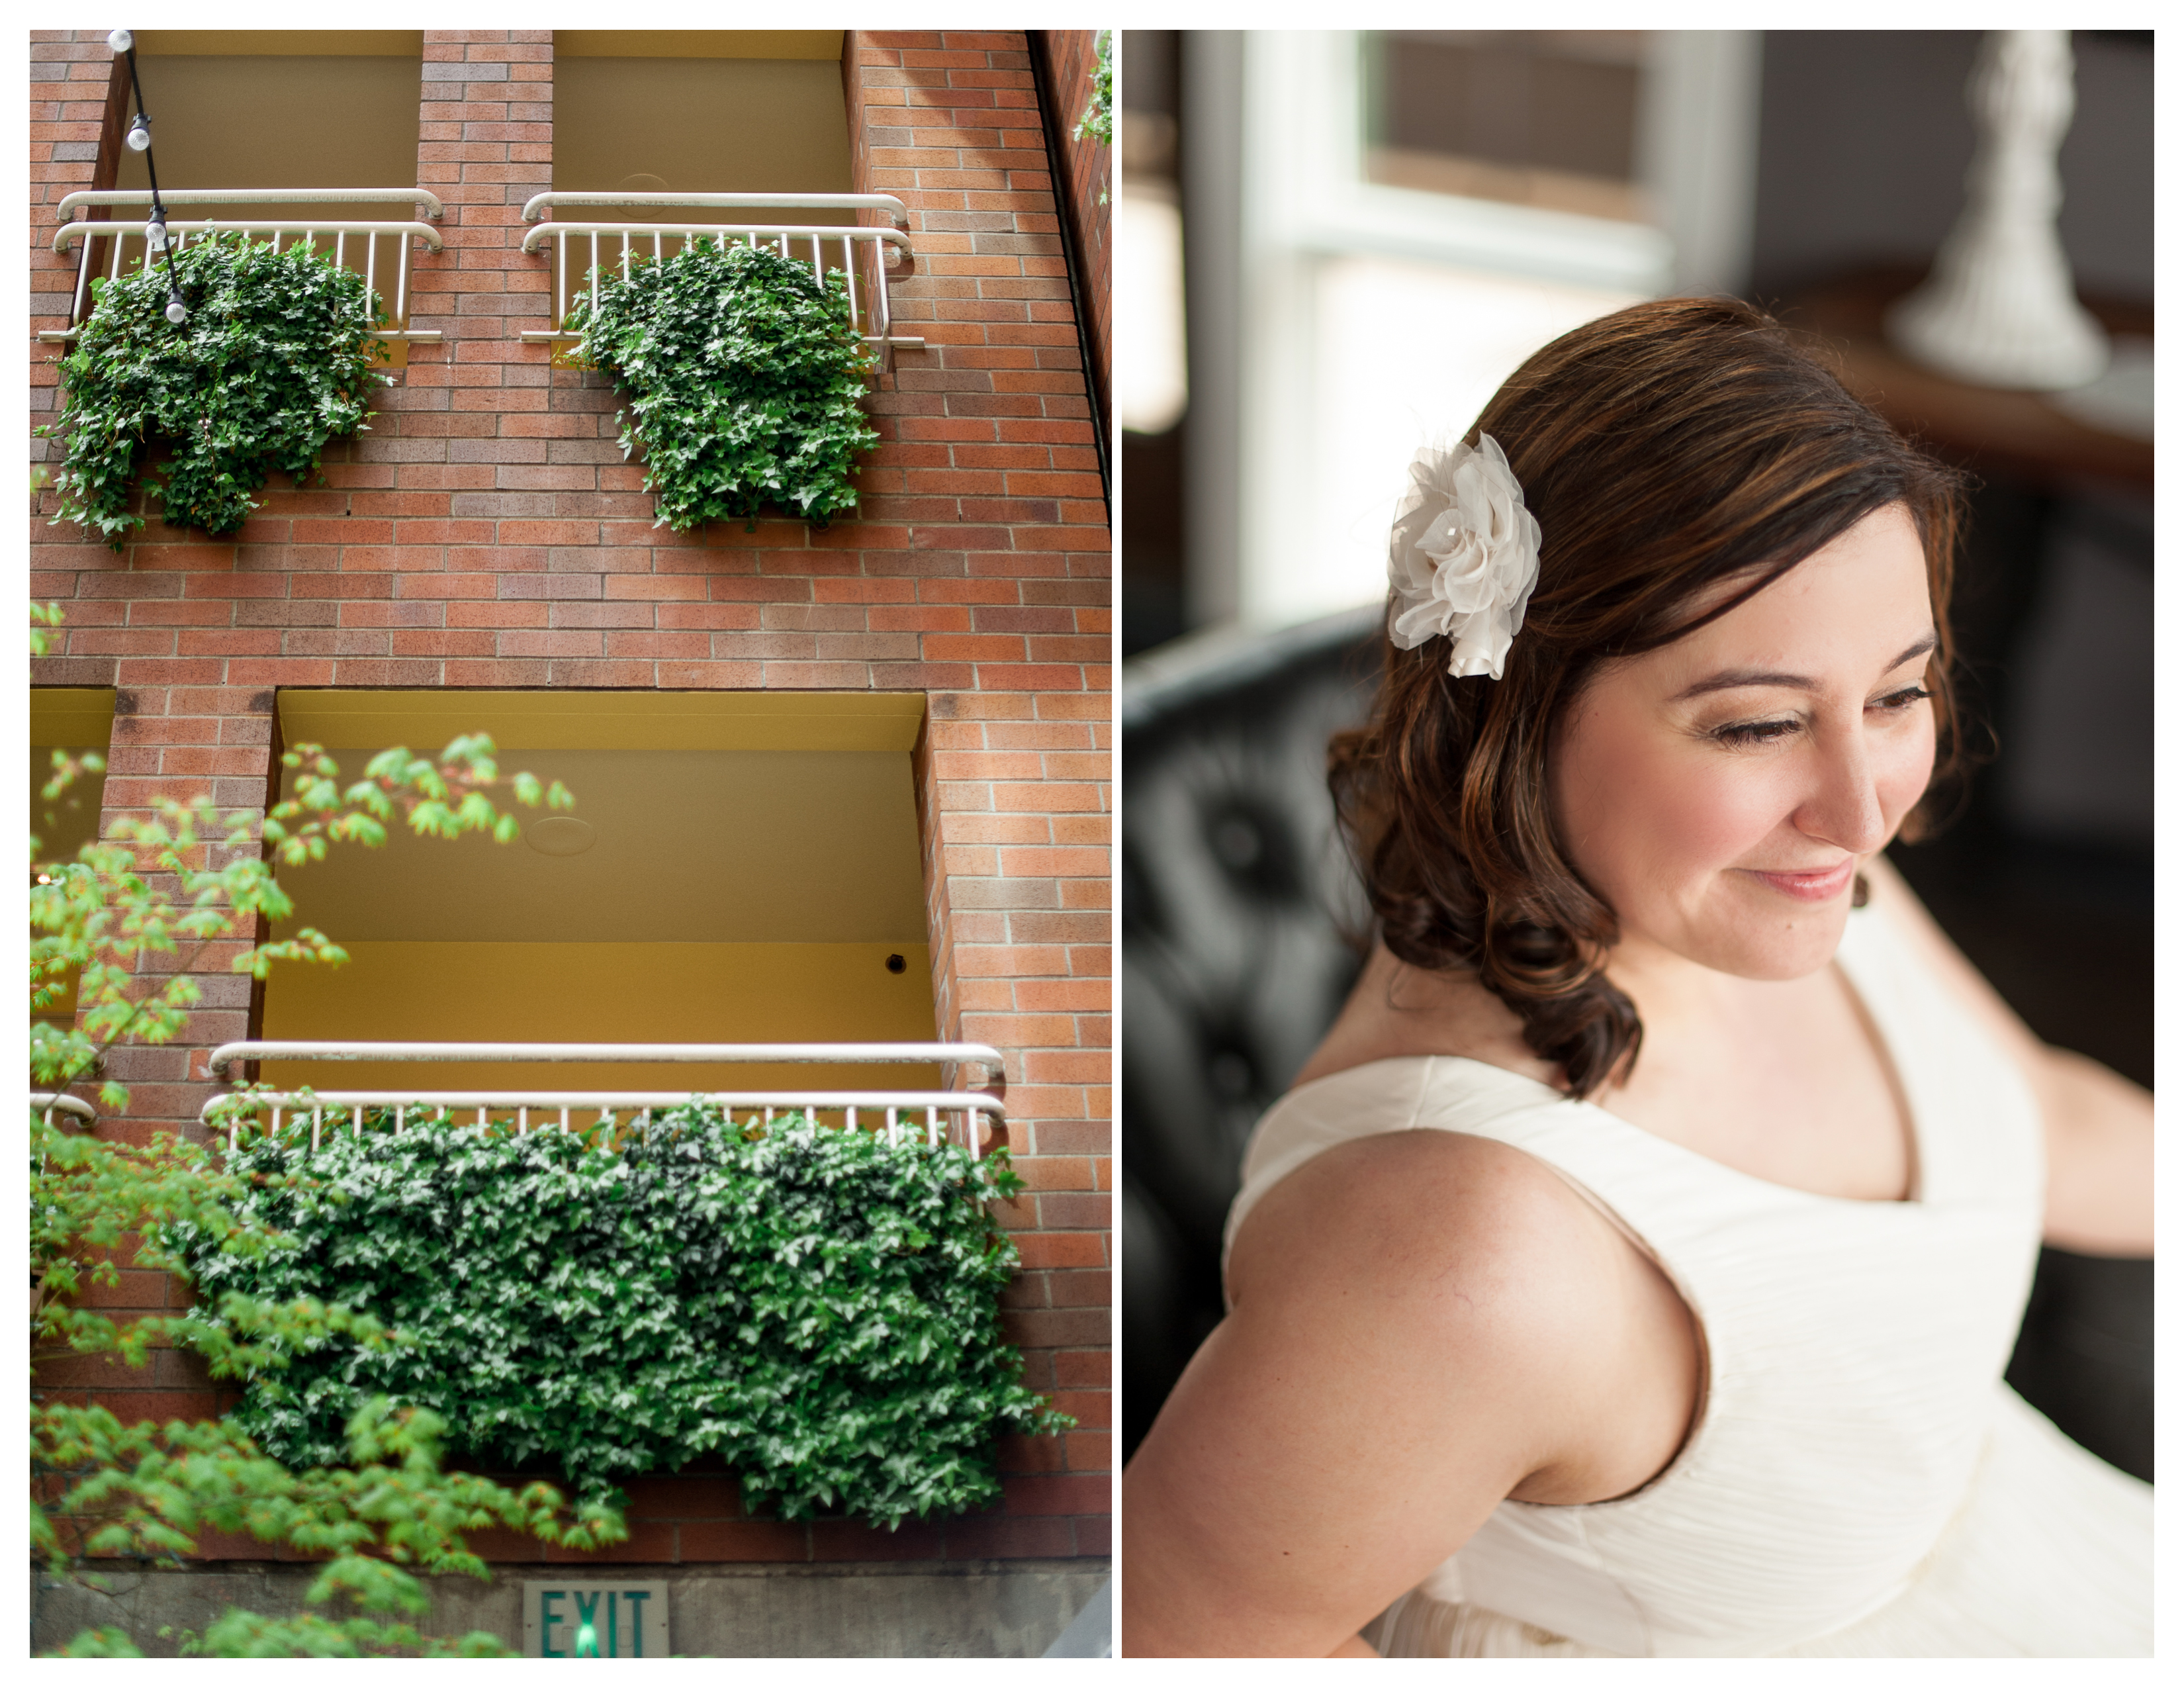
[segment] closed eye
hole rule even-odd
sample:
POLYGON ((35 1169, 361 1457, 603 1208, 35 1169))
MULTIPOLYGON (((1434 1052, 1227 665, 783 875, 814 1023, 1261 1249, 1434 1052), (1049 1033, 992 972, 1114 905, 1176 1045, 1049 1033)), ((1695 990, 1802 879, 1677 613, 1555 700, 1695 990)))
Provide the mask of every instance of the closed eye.
POLYGON ((1773 742, 1797 731, 1802 723, 1794 717, 1729 724, 1712 729, 1707 735, 1716 743, 1733 746, 1749 746, 1773 742))
MULTIPOLYGON (((1734 747, 1746 747, 1776 742, 1799 731, 1804 723, 1797 716, 1790 716, 1722 725, 1709 730, 1706 736, 1715 743, 1734 747)), ((1933 695, 1930 690, 1914 684, 1873 700, 1868 709, 1890 715, 1899 714, 1933 695)))
POLYGON ((1914 685, 1875 700, 1869 707, 1889 712, 1901 712, 1917 702, 1929 699, 1933 695, 1930 690, 1914 685))

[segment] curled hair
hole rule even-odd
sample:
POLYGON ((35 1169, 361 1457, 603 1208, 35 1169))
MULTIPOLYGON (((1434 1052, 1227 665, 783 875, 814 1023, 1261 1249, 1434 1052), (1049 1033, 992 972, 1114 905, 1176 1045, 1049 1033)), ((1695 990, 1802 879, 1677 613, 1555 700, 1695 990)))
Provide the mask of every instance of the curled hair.
POLYGON ((1558 838, 1549 802, 1550 749, 1560 719, 1601 664, 1663 647, 1744 602, 1877 510, 1901 504, 1913 519, 1925 553, 1938 643, 1927 666, 1937 729, 1936 778, 1904 827, 1913 838, 1931 827, 1939 793, 1960 766, 1947 612, 1962 498, 1958 477, 1903 440, 1774 320, 1741 302, 1685 298, 1645 303, 1587 323, 1540 350, 1503 384, 1474 426, 1501 443, 1543 534, 1539 580, 1499 681, 1450 677, 1445 637, 1407 652, 1388 646, 1377 705, 1367 724, 1332 741, 1329 781, 1384 944, 1399 960, 1424 969, 1468 969, 1519 1016, 1529 1046, 1561 1067, 1568 1094, 1581 1097, 1627 1072, 1643 1032, 1633 1003, 1602 972, 1618 932, 1615 911, 1577 874, 1558 838), (1693 604, 1722 580, 1736 588, 1702 613, 1693 604))

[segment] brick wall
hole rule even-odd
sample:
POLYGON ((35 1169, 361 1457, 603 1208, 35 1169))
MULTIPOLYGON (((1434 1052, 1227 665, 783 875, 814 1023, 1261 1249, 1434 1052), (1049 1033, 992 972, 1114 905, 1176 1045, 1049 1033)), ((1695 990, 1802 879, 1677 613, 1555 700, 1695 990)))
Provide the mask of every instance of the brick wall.
POLYGON ((1112 275, 1110 247, 1111 146, 1075 135, 1078 122, 1090 99, 1096 66, 1097 31, 1032 31, 1050 104, 1050 132, 1060 149, 1058 195, 1061 214, 1067 221, 1079 273, 1078 295, 1095 374, 1094 388, 1106 415, 1105 372, 1111 368, 1112 275))
MULTIPOLYGON (((1025 39, 1021 32, 855 35, 844 62, 858 190, 896 192, 910 208, 915 262, 896 285, 897 331, 927 342, 898 355, 871 403, 883 442, 862 471, 859 516, 817 532, 788 520, 681 535, 655 528, 640 468, 620 459, 614 398, 599 376, 559 368, 518 334, 550 326, 546 263, 520 253, 521 203, 551 182, 552 48, 549 31, 426 31, 417 178, 443 199, 443 251, 415 259, 411 326, 443 330, 443 343, 414 345, 363 435, 328 448, 324 487, 274 481, 242 532, 218 541, 153 521, 121 554, 49 521, 52 494, 31 527, 32 595, 64 603, 69 627, 33 682, 117 688, 107 817, 212 784, 222 805, 263 811, 278 687, 905 688, 927 693, 928 726, 915 756, 941 1035, 992 1042, 1007 1052, 1011 1145, 1028 1189, 1008 1217, 1025 1255, 1006 1314, 1031 1382, 1081 1421, 1075 1435, 1011 1445, 1004 1511, 900 1535, 738 1519, 718 1477, 638 1485, 639 1553, 674 1559, 1105 1554, 1108 1505, 1109 542, 1087 395, 1025 39)), ((33 34, 33 329, 65 323, 67 274, 49 253, 53 201, 96 172, 112 64, 100 31, 33 34)), ((207 1047, 246 1033, 248 989, 209 954, 192 1049, 117 1051, 112 1069, 135 1088, 128 1134, 195 1118, 207 1047)), ((214 1407, 209 1383, 170 1353, 141 1374, 71 1357, 42 1364, 39 1380, 158 1417, 214 1407)), ((154 1307, 171 1291, 153 1274, 128 1274, 118 1306, 154 1307)), ((33 424, 49 419, 53 370, 34 364, 33 424)))
MULTIPOLYGON (((106 47, 103 32, 32 31, 30 60, 30 282, 32 426, 49 421, 56 400, 56 376, 48 361, 53 349, 34 338, 38 330, 65 328, 73 297, 75 260, 50 250, 58 201, 72 192, 110 187, 114 178, 127 93, 125 64, 106 47)), ((32 460, 38 463, 52 450, 45 442, 32 441, 32 460)), ((106 208, 92 208, 92 218, 103 220, 106 208)))

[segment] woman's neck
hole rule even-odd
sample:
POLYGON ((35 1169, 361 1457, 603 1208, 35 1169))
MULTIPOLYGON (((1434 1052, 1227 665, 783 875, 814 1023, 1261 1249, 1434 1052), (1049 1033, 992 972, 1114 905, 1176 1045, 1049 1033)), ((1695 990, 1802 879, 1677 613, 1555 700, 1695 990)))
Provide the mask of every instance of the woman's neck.
POLYGON ((1297 1085, 1376 1060, 1433 1055, 1459 1056, 1483 1061, 1559 1087, 1560 1069, 1541 1059, 1525 1045, 1519 1017, 1467 971, 1435 972, 1408 966, 1377 943, 1336 1023, 1292 1082, 1297 1085))
POLYGON ((1631 1000, 1645 1030, 1645 1047, 1656 1052, 1673 1045, 1746 1039, 1778 1027, 1816 991, 1833 992, 1825 968, 1817 975, 1786 980, 1752 979, 1713 969, 1662 946, 1640 939, 1625 939, 1608 955, 1605 977, 1631 1000))

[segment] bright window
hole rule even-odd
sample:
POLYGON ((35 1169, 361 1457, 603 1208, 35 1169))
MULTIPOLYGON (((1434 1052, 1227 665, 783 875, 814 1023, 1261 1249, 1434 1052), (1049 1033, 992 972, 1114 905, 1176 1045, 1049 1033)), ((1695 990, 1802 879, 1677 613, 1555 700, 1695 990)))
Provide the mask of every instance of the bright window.
POLYGON ((1501 381, 1534 349, 1580 323, 1646 296, 1741 287, 1749 220, 1749 166, 1757 80, 1757 36, 1726 32, 1430 32, 1405 36, 1268 31, 1244 36, 1240 477, 1234 612, 1247 625, 1278 626, 1378 598, 1384 593, 1386 528, 1416 448, 1462 434, 1501 381))

